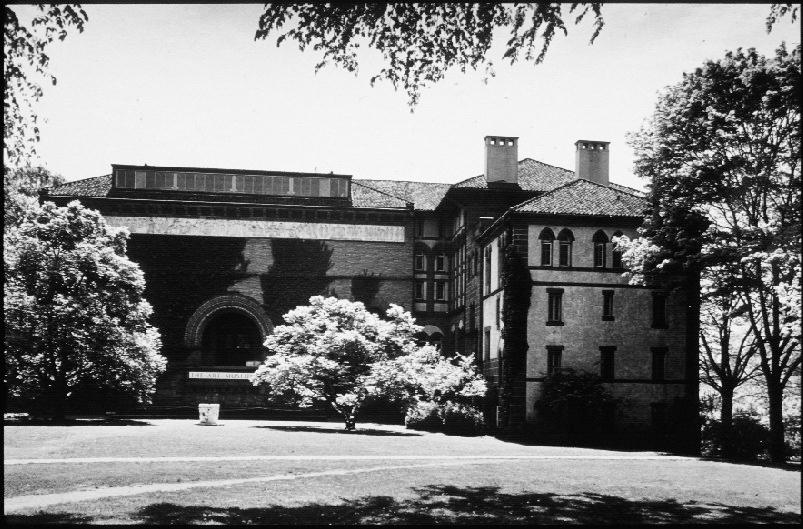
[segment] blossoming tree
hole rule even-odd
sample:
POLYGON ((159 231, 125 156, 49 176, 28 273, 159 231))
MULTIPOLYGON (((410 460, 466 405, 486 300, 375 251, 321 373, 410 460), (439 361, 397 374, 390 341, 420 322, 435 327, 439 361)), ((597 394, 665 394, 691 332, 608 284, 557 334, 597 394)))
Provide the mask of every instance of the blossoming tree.
POLYGON ((485 382, 475 371, 470 359, 462 358, 455 364, 444 358, 431 346, 418 347, 413 336, 421 330, 410 314, 397 305, 391 305, 384 319, 366 310, 362 303, 329 297, 313 296, 308 306, 300 306, 284 315, 285 325, 277 326, 264 343, 270 354, 255 374, 254 385, 265 384, 271 397, 291 400, 303 406, 309 406, 315 401, 327 402, 343 417, 347 431, 355 429, 357 414, 366 397, 384 395, 412 403, 420 399, 432 400, 458 394, 481 395, 485 393, 485 382))

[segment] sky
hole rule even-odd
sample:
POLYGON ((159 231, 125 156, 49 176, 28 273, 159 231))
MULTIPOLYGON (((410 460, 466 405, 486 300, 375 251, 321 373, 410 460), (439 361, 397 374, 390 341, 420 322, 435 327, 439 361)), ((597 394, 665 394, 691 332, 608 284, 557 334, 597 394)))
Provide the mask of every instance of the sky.
POLYGON ((382 67, 381 57, 368 51, 361 55, 358 75, 330 66, 314 73, 321 52, 299 50, 290 41, 277 49, 275 39, 253 40, 262 4, 204 5, 84 5, 89 17, 84 33, 74 33, 50 49, 51 69, 59 84, 44 86, 45 95, 36 107, 42 121, 39 154, 42 164, 70 180, 108 174, 112 163, 338 173, 356 177, 453 183, 483 173, 484 135, 519 136, 519 160, 526 157, 574 170, 574 142, 579 139, 611 141, 611 181, 642 189, 645 183, 633 175, 633 154, 626 141, 627 133, 637 130, 652 112, 661 88, 681 81, 682 74, 739 47, 752 47, 769 56, 783 40, 791 47, 800 43, 800 23, 782 19, 768 36, 764 27, 769 5, 731 4, 610 4, 603 7, 605 26, 593 46, 588 43, 593 30, 591 18, 570 27, 568 37, 556 36, 542 65, 524 62, 511 65, 501 59, 503 38, 490 51, 497 75, 483 83, 484 72, 450 72, 445 79, 423 91, 419 104, 411 114, 406 94, 385 82, 371 87, 368 79, 382 67))

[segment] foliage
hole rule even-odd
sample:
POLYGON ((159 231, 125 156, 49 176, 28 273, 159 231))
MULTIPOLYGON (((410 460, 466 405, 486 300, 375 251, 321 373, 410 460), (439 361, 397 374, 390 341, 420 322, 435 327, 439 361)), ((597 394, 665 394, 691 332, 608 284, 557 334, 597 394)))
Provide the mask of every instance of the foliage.
POLYGON ((303 406, 309 406, 314 401, 325 401, 344 417, 347 429, 353 429, 360 406, 369 395, 381 395, 410 403, 420 399, 440 403, 450 399, 459 399, 485 393, 484 381, 474 372, 471 357, 459 357, 457 365, 443 358, 433 346, 418 347, 413 336, 421 330, 410 315, 399 306, 391 305, 384 319, 366 310, 362 302, 352 302, 331 297, 312 296, 308 306, 300 306, 284 315, 285 325, 277 326, 264 343, 270 354, 255 374, 254 385, 266 384, 271 397, 289 400, 303 406))
POLYGON ((420 400, 408 407, 405 417, 405 424, 408 428, 429 431, 443 431, 456 434, 478 434, 484 432, 484 419, 482 413, 476 406, 448 401, 442 404, 431 401, 420 400))
MULTIPOLYGON (((754 461, 761 458, 765 458, 769 442, 769 429, 763 425, 757 416, 745 414, 738 414, 732 418, 731 434, 737 442, 732 446, 729 458, 742 461, 754 461)), ((704 422, 702 433, 702 454, 709 457, 722 457, 727 455, 724 451, 727 442, 723 437, 722 423, 715 419, 710 419, 704 422)))
POLYGON ((572 432, 582 435, 602 431, 609 427, 610 411, 617 401, 603 387, 601 378, 596 373, 578 372, 568 367, 547 375, 544 380, 541 397, 535 404, 535 408, 542 416, 544 426, 560 432, 572 432))
POLYGON ((753 49, 739 49, 684 75, 681 82, 666 89, 658 101, 653 117, 629 139, 636 153, 636 173, 648 180, 652 210, 644 220, 639 241, 618 241, 628 247, 623 259, 638 272, 630 281, 639 281, 659 272, 701 273, 714 295, 733 292, 738 301, 734 311, 745 316, 767 385, 770 404, 770 426, 773 433, 773 459, 779 461, 783 450, 782 393, 791 376, 800 370, 800 248, 801 242, 800 193, 800 45, 789 52, 782 44, 771 59, 761 56, 753 49))
POLYGON ((4 5, 4 78, 5 82, 4 101, 4 156, 6 165, 23 165, 35 152, 35 144, 39 139, 38 119, 33 106, 44 94, 37 78, 45 77, 55 86, 57 78, 48 72, 49 63, 48 48, 57 39, 63 42, 72 26, 81 33, 88 18, 79 4, 55 5, 38 4, 39 13, 33 17, 28 27, 18 16, 21 6, 4 5))
POLYGON ((8 399, 45 409, 62 419, 66 407, 79 393, 90 397, 120 395, 145 403, 154 390, 156 378, 165 368, 166 360, 159 355, 160 339, 158 331, 147 322, 152 308, 143 298, 144 278, 138 266, 125 257, 127 231, 108 227, 98 212, 85 208, 75 200, 63 208, 48 202, 27 209, 18 226, 4 233, 5 303, 5 381, 8 399))
POLYGON ((25 210, 34 206, 39 190, 45 187, 49 187, 63 183, 65 179, 60 175, 56 174, 41 166, 28 166, 12 168, 4 165, 4 227, 8 228, 17 225, 25 210))
POLYGON ((590 11, 594 16, 594 28, 590 42, 594 42, 604 25, 600 3, 575 3, 564 5, 556 3, 486 4, 349 3, 343 4, 267 4, 259 20, 255 39, 265 39, 277 33, 277 46, 288 39, 296 42, 302 51, 311 46, 314 51, 324 51, 315 71, 332 62, 350 72, 356 72, 358 68, 357 50, 364 44, 382 54, 386 66, 370 78, 372 86, 377 80, 388 80, 395 89, 403 88, 407 94, 411 108, 417 104, 422 88, 441 80, 449 69, 456 68, 463 72, 468 68, 475 70, 484 65, 488 75, 493 76, 493 63, 487 58, 496 28, 504 28, 510 33, 502 59, 509 59, 511 64, 521 59, 541 63, 556 32, 567 34, 567 24, 581 22, 590 11))
POLYGON ((771 5, 770 12, 766 20, 766 27, 767 33, 770 33, 777 21, 787 15, 789 15, 791 20, 793 23, 797 20, 800 6, 793 4, 775 3, 771 5))

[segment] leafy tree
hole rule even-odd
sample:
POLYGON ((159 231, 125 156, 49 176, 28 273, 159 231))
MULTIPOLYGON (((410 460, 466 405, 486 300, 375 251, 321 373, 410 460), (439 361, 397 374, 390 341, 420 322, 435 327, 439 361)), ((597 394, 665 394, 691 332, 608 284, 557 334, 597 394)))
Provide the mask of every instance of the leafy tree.
POLYGON ((125 257, 127 231, 109 227, 98 213, 75 201, 62 208, 50 203, 27 209, 17 228, 4 233, 4 262, 6 281, 4 293, 5 353, 5 383, 9 400, 62 419, 69 405, 76 402, 78 394, 93 399, 119 397, 146 402, 155 387, 156 378, 164 369, 167 361, 159 354, 160 340, 158 331, 147 322, 152 308, 142 297, 144 278, 138 266, 125 257))
MULTIPOLYGON (((88 18, 79 4, 57 5, 38 4, 40 13, 32 18, 29 27, 17 16, 21 6, 4 5, 4 80, 6 85, 4 92, 4 158, 7 165, 21 165, 35 153, 35 145, 39 138, 39 132, 34 104, 42 97, 43 91, 38 78, 45 77, 55 86, 57 78, 48 72, 49 58, 46 51, 56 39, 63 42, 72 26, 81 33, 88 18)), ((32 9, 29 5, 22 9, 32 9)))
POLYGON ((7 229, 17 225, 24 209, 34 206, 39 189, 60 184, 64 182, 63 176, 53 173, 41 166, 28 166, 12 168, 4 165, 4 228, 7 229))
POLYGON ((316 71, 331 62, 351 72, 358 70, 357 51, 362 43, 380 52, 387 65, 371 78, 372 85, 378 80, 388 80, 395 89, 402 88, 406 91, 411 108, 417 104, 422 88, 441 80, 449 69, 458 68, 462 72, 484 66, 488 75, 493 76, 493 63, 487 57, 493 41, 493 33, 496 28, 506 28, 510 35, 503 57, 513 63, 519 59, 541 63, 556 32, 567 34, 567 24, 578 23, 590 12, 594 15, 592 44, 603 27, 601 3, 571 4, 523 3, 519 4, 469 3, 424 4, 409 3, 267 4, 260 18, 254 39, 265 39, 278 32, 277 46, 288 39, 295 41, 303 52, 310 45, 314 51, 323 51, 323 57, 316 67, 316 71))
POLYGON ((755 339, 750 331, 742 305, 734 293, 723 293, 704 298, 701 315, 700 342, 702 346, 701 363, 702 381, 719 393, 721 399, 718 435, 723 457, 733 457, 736 439, 732 434, 734 393, 738 388, 755 377, 760 367, 755 361, 756 352, 755 339))
POLYGON ((413 336, 422 329, 415 324, 413 318, 399 306, 391 305, 384 319, 366 310, 362 303, 313 295, 308 306, 300 306, 284 315, 285 325, 277 326, 264 343, 270 354, 255 374, 254 385, 266 384, 271 397, 289 400, 306 407, 316 401, 328 402, 344 419, 346 430, 355 429, 357 414, 366 397, 382 395, 408 400, 421 396, 432 400, 454 398, 460 391, 456 386, 477 384, 477 377, 465 362, 457 366, 441 358, 435 349, 429 346, 418 348, 413 336))
POLYGON ((800 193, 800 45, 789 52, 782 44, 771 59, 761 56, 754 49, 731 51, 721 60, 707 62, 661 94, 653 117, 629 139, 636 156, 636 173, 648 180, 652 209, 641 229, 642 239, 630 243, 625 256, 642 280, 654 273, 671 272, 704 273, 716 276, 717 289, 734 292, 743 309, 767 385, 771 433, 770 452, 773 461, 783 461, 783 392, 791 376, 800 371, 800 250, 801 242, 800 193))
MULTIPOLYGON (((418 103, 422 89, 443 79, 447 71, 456 68, 463 72, 468 68, 476 70, 483 66, 487 76, 494 77, 493 61, 488 58, 495 30, 502 29, 509 35, 502 58, 514 63, 520 60, 542 63, 555 34, 568 34, 567 25, 580 23, 590 12, 593 17, 593 29, 590 39, 592 44, 603 29, 602 3, 521 3, 509 4, 487 3, 345 3, 341 4, 325 3, 290 4, 268 3, 259 19, 255 40, 276 36, 277 47, 288 39, 297 43, 301 51, 311 48, 324 53, 315 71, 331 63, 355 74, 358 69, 357 52, 362 44, 382 54, 385 66, 370 78, 371 85, 380 80, 389 81, 395 89, 403 88, 407 94, 411 110, 418 103)), ((766 23, 768 33, 779 19, 789 16, 795 22, 798 12, 796 4, 771 4, 766 23)))

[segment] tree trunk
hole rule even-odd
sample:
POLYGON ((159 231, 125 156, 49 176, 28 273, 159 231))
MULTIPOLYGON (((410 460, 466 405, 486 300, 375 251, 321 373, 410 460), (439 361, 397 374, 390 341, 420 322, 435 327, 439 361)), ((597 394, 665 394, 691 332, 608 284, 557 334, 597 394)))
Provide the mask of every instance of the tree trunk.
POLYGON ((352 431, 356 429, 356 417, 353 408, 344 413, 345 426, 345 430, 352 431))
POLYGON ((721 454, 723 458, 733 458, 733 451, 734 442, 732 429, 733 409, 733 388, 723 386, 721 393, 721 412, 720 416, 721 428, 720 434, 721 446, 721 454))
POLYGON ((767 389, 768 390, 769 410, 770 435, 769 444, 769 455, 773 463, 785 463, 784 427, 782 411, 783 395, 783 391, 778 382, 768 382, 767 389))

